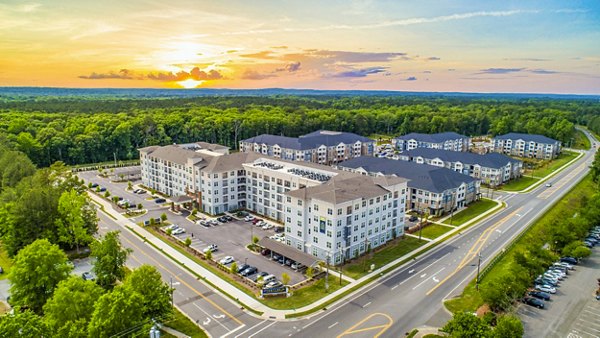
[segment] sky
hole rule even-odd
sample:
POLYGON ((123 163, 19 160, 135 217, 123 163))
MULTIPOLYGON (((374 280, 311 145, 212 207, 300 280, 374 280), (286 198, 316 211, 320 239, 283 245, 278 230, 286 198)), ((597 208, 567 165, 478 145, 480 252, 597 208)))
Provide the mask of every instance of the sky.
POLYGON ((394 1, 325 1, 255 0, 251 1, 159 0, 0 0, 0 86, 183 88, 290 88, 352 90, 391 90, 408 91, 600 94, 600 1, 555 0, 537 1, 398 0, 394 1))

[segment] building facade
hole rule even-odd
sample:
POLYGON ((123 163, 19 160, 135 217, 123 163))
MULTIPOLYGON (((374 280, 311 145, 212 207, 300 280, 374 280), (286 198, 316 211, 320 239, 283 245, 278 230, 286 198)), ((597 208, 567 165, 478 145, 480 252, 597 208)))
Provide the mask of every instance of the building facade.
POLYGON ((496 152, 514 156, 529 158, 534 158, 548 160, 556 158, 561 153, 561 142, 542 135, 530 134, 511 133, 503 135, 497 136, 493 139, 493 150, 496 152))
POLYGON ((453 151, 465 152, 469 150, 469 138, 466 136, 458 134, 454 132, 446 132, 442 133, 432 134, 410 133, 393 139, 392 142, 397 151, 402 152, 412 150, 418 148, 426 148, 439 149, 453 151))
POLYGON ((375 141, 359 135, 351 133, 321 130, 295 138, 265 134, 244 140, 240 142, 239 146, 240 152, 254 152, 269 156, 291 161, 301 161, 329 165, 353 158, 363 156, 372 156, 375 148, 375 141))
POLYGON ((418 148, 413 150, 407 151, 402 153, 398 156, 400 160, 442 167, 479 179, 483 183, 492 186, 497 186, 506 183, 511 179, 521 177, 523 164, 522 161, 516 160, 508 156, 497 153, 490 153, 481 155, 468 152, 459 152, 435 149, 418 148))
POLYGON ((480 181, 471 177, 446 168, 424 164, 381 158, 365 158, 348 160, 338 165, 339 169, 345 170, 366 175, 377 176, 390 175, 404 178, 408 180, 408 185, 406 205, 406 209, 410 210, 427 212, 431 215, 440 216, 448 212, 464 207, 480 198, 480 181))

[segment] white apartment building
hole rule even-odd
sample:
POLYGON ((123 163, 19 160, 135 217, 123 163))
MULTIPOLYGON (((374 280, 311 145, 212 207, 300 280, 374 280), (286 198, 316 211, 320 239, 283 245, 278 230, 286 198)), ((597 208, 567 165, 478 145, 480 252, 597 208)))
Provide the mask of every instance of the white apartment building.
POLYGON ((494 145, 493 150, 496 152, 521 157, 544 159, 548 160, 556 158, 561 153, 561 142, 542 135, 530 134, 511 133, 503 135, 497 136, 492 140, 494 145))
POLYGON ((398 157, 401 160, 447 168, 460 173, 479 179, 484 183, 493 186, 497 186, 507 182, 511 179, 522 176, 522 161, 516 160, 505 155, 497 153, 490 153, 481 155, 468 152, 460 152, 423 148, 419 148, 401 153, 398 157))
POLYGON ((363 156, 372 156, 374 151, 375 141, 365 137, 352 133, 321 130, 295 138, 266 134, 264 134, 241 141, 240 142, 240 152, 254 152, 286 160, 295 161, 309 162, 328 165, 336 163, 352 158, 363 156))
POLYGON ((393 139, 392 142, 397 151, 402 152, 420 148, 428 148, 462 152, 468 151, 469 147, 469 138, 466 136, 458 134, 454 132, 446 132, 442 133, 432 134, 410 133, 393 139))

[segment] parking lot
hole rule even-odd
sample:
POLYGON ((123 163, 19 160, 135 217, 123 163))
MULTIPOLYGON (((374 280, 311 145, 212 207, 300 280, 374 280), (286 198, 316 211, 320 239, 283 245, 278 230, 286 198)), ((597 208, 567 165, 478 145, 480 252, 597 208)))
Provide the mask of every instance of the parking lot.
MULTIPOLYGON (((98 171, 90 171, 77 174, 87 182, 94 182, 110 191, 111 196, 119 196, 129 200, 135 204, 141 203, 148 212, 144 215, 132 218, 135 223, 160 218, 163 213, 167 215, 168 221, 186 230, 183 234, 173 235, 183 241, 189 236, 192 242, 191 247, 202 250, 212 243, 218 245, 218 250, 212 254, 213 260, 218 261, 226 256, 233 256, 239 266, 246 264, 256 267, 260 271, 268 272, 281 280, 282 273, 287 273, 290 277, 290 285, 295 284, 305 279, 302 273, 296 271, 285 265, 272 261, 269 257, 250 251, 245 247, 252 242, 252 235, 259 238, 273 236, 275 233, 273 229, 265 230, 242 220, 236 220, 209 227, 202 226, 191 221, 186 218, 191 213, 183 208, 180 214, 172 212, 168 206, 157 204, 152 200, 145 200, 150 197, 150 193, 138 194, 128 191, 126 182, 112 182, 108 179, 98 176, 98 171)), ((132 169, 131 168, 119 168, 114 172, 118 173, 119 169, 126 171, 132 169)), ((139 180, 132 182, 135 189, 140 182, 139 180)), ((198 215, 212 219, 199 213, 198 215)), ((257 277, 254 275, 249 278, 257 277)))
POLYGON ((555 293, 551 296, 551 300, 544 302, 545 308, 541 309, 520 303, 517 308, 517 312, 523 322, 525 331, 525 337, 568 337, 577 338, 600 337, 600 301, 595 299, 594 292, 597 287, 597 278, 600 278, 600 248, 596 247, 592 250, 592 255, 575 266, 575 270, 570 272, 569 276, 561 282, 555 293))

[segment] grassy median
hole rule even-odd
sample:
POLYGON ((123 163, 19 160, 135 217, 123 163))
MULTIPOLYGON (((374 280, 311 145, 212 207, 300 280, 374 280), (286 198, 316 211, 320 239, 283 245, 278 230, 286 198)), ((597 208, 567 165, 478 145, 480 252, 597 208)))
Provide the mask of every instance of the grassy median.
MULTIPOLYGON (((421 233, 422 237, 430 239, 434 239, 454 229, 453 227, 437 224, 432 224, 423 228, 421 233)), ((414 234, 418 235, 418 232, 414 234)))
POLYGON ((542 161, 537 168, 533 170, 531 174, 528 174, 528 176, 540 177, 542 178, 550 174, 569 162, 577 157, 579 153, 564 150, 555 160, 549 161, 542 161))
POLYGON ((505 184, 500 188, 500 190, 512 192, 516 191, 520 191, 525 189, 538 182, 541 179, 531 177, 529 176, 523 176, 512 180, 505 184))
MULTIPOLYGON (((165 326, 171 328, 180 332, 192 338, 204 338, 208 336, 204 331, 178 310, 174 309, 172 318, 164 323, 165 326)), ((163 331, 161 336, 166 338, 177 337, 163 331)))
POLYGON ((491 209, 495 207, 497 204, 496 202, 488 199, 483 198, 479 200, 470 204, 467 208, 459 212, 454 214, 453 218, 447 218, 443 223, 447 224, 451 224, 453 226, 459 226, 467 222, 491 209))

